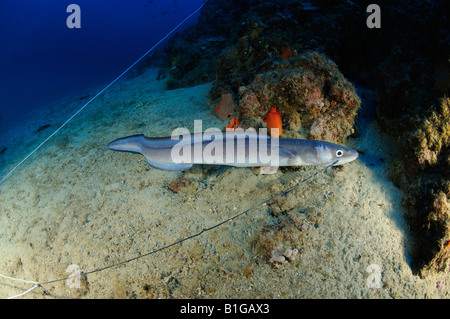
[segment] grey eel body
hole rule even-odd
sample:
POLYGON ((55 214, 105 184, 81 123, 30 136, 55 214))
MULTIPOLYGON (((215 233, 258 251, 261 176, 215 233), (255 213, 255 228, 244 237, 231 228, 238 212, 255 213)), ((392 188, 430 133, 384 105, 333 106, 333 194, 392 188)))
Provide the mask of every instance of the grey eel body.
POLYGON ((163 170, 173 170, 182 171, 191 168, 193 164, 205 164, 226 165, 242 167, 275 166, 328 165, 335 162, 339 165, 353 161, 358 157, 358 152, 349 148, 328 142, 317 140, 291 139, 284 138, 272 139, 266 135, 262 135, 255 132, 231 132, 199 133, 184 136, 156 138, 149 138, 142 135, 136 135, 117 139, 109 144, 108 148, 112 150, 139 153, 143 155, 151 166, 163 170), (268 162, 268 158, 278 160, 274 162, 268 162), (201 154, 211 154, 205 157, 201 154))

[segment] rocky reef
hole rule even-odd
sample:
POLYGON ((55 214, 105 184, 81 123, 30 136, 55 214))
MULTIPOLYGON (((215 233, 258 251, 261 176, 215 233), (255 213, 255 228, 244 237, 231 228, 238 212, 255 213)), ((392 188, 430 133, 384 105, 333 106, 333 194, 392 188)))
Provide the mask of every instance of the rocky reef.
POLYGON ((272 105, 276 106, 282 117, 285 135, 291 137, 307 137, 311 139, 321 139, 337 143, 342 142, 353 132, 354 121, 360 105, 360 101, 352 84, 345 79, 333 62, 324 55, 309 51, 293 57, 284 59, 278 63, 267 72, 257 74, 249 85, 239 87, 239 115, 253 127, 262 126, 262 120, 269 111, 272 105))
POLYGON ((408 209, 407 218, 416 241, 413 251, 415 262, 414 268, 424 277, 433 272, 447 269, 450 256, 450 99, 446 97, 441 99, 437 106, 432 108, 426 116, 416 124, 419 126, 415 129, 404 131, 405 147, 404 151, 398 159, 391 173, 393 180, 404 190, 404 204, 408 209), (408 170, 408 174, 403 173, 408 170))
POLYGON ((373 41, 380 44, 383 52, 373 72, 369 74, 377 81, 374 87, 378 104, 377 117, 378 122, 385 132, 396 139, 398 152, 390 173, 391 179, 403 192, 403 202, 407 212, 406 217, 415 241, 411 252, 413 259, 412 268, 414 272, 424 277, 439 271, 448 271, 450 252, 450 207, 448 201, 450 197, 450 176, 449 101, 448 96, 450 89, 450 31, 448 18, 444 13, 450 10, 449 2, 429 1, 402 1, 397 5, 387 6, 383 12, 387 27, 392 31, 390 37, 386 36, 387 30, 373 37, 373 41))
MULTIPOLYGON (((450 24, 446 12, 450 12, 450 2, 429 0, 425 1, 405 0, 393 1, 381 0, 377 2, 381 9, 381 29, 369 29, 366 24, 368 1, 313 0, 309 1, 279 0, 266 1, 248 0, 233 0, 227 1, 209 0, 203 9, 196 25, 174 36, 164 48, 152 57, 161 69, 161 76, 169 76, 168 86, 174 88, 213 81, 211 111, 224 118, 238 117, 242 126, 264 127, 263 118, 274 104, 283 120, 283 137, 304 137, 342 142, 353 134, 360 102, 352 83, 374 90, 378 106, 376 117, 381 128, 397 141, 397 156, 391 170, 391 178, 402 191, 408 221, 415 239, 412 254, 414 261, 411 266, 416 273, 425 276, 436 271, 448 271, 450 252, 449 202, 450 194, 449 95, 450 83, 450 24)), ((276 247, 271 247, 270 253, 274 250, 286 258, 276 247)))

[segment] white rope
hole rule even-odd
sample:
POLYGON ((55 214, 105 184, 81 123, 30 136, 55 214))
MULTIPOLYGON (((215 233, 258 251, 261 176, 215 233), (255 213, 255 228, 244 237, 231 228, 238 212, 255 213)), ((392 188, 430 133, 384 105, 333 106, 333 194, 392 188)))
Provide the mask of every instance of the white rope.
POLYGON ((24 162, 46 143, 50 139, 56 134, 68 123, 84 109, 88 105, 100 95, 117 81, 132 68, 146 56, 152 51, 161 43, 165 40, 173 33, 182 25, 200 10, 205 5, 208 0, 207 0, 202 3, 200 7, 193 12, 188 16, 168 33, 152 47, 137 60, 124 71, 110 83, 92 98, 85 104, 67 120, 59 127, 48 137, 31 152, 23 159, 13 168, 0 180, 0 185, 9 176, 24 162))
POLYGON ((34 286, 28 290, 20 294, 10 297, 6 298, 9 299, 15 299, 20 297, 26 294, 27 294, 40 286, 40 284, 39 286, 38 284, 34 286))
POLYGON ((26 283, 34 284, 38 285, 38 283, 37 282, 24 280, 10 277, 3 275, 0 274, 0 277, 4 277, 3 278, 15 281, 18 281, 26 283))
POLYGON ((39 283, 32 281, 25 280, 11 277, 0 274, 0 277, 10 280, 15 281, 17 281, 29 284, 34 284, 34 286, 26 291, 20 294, 10 297, 6 298, 9 299, 13 299, 18 298, 26 294, 39 287, 40 285, 39 283))

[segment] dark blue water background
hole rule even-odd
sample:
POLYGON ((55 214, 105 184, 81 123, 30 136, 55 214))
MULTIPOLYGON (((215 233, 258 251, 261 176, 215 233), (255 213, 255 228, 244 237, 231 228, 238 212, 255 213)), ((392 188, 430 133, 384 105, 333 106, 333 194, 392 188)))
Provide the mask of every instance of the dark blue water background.
MULTIPOLYGON (((106 85, 116 77, 194 10, 200 6, 204 0, 25 0, 0 0, 0 128, 12 123, 20 122, 30 110, 44 105, 67 95, 78 94, 88 88, 106 85), (81 7, 81 29, 69 29, 66 24, 67 17, 71 14, 66 12, 68 5, 74 3, 81 7)), ((198 13, 180 29, 181 30, 196 22, 198 13)))

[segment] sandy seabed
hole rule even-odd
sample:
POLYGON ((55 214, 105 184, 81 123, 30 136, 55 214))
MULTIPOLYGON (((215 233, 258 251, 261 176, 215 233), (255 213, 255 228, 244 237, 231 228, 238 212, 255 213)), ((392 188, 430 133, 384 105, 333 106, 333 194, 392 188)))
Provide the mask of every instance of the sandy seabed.
MULTIPOLYGON (((214 127, 223 129, 226 123, 214 116, 208 101, 209 84, 170 91, 165 90, 165 81, 156 81, 157 70, 150 70, 142 75, 117 83, 89 105, 9 176, 0 186, 0 274, 31 281, 44 282, 70 275, 76 265, 86 272, 141 255, 212 226, 267 199, 317 171, 318 167, 283 168, 273 175, 261 175, 255 169, 197 165, 185 173, 156 170, 148 165, 142 155, 110 151, 106 145, 116 138, 142 133, 148 136, 168 136, 176 127, 185 127, 193 131, 194 120, 203 119, 203 128, 214 127), (183 177, 191 182, 187 192, 172 192, 168 186, 183 177)), ((272 226, 273 236, 277 236, 277 226, 287 222, 285 213, 274 217, 271 205, 264 205, 232 221, 181 244, 131 262, 82 277, 78 288, 71 288, 66 280, 44 285, 50 296, 37 289, 21 298, 448 298, 450 280, 445 273, 422 279, 411 272, 409 252, 410 237, 401 206, 401 192, 386 178, 390 155, 394 151, 373 122, 368 121, 359 139, 350 141, 348 146, 365 151, 359 160, 337 168, 331 168, 302 184, 280 201, 301 223, 300 237, 292 240, 293 248, 300 252, 293 260, 274 264, 259 250, 262 233, 272 226)), ((1 167, 4 175, 88 100, 82 97, 69 97, 38 110, 23 124, 4 133, 0 141, 9 148, 0 158, 1 167), (51 124, 50 128, 40 132, 35 130, 43 124, 51 124)), ((21 293, 33 286, 0 278, 0 297, 5 298, 21 293)))

